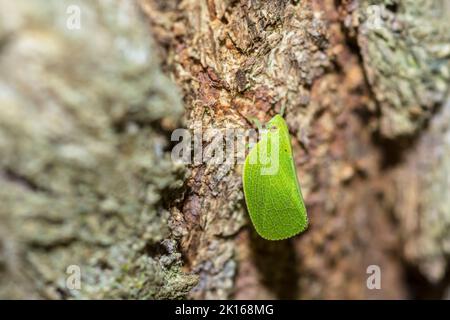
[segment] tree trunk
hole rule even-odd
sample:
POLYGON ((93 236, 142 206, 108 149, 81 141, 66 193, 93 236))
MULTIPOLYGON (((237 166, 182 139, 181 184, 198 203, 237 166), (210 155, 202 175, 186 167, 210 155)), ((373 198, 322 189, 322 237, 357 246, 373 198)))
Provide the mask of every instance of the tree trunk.
MULTIPOLYGON (((0 298, 220 298, 253 299, 276 298, 450 298, 450 201, 447 196, 450 185, 450 41, 450 1, 376 0, 309 1, 265 0, 162 0, 116 1, 0 0, 0 298), (171 132, 180 126, 191 129, 228 128, 251 129, 251 116, 265 122, 283 108, 292 138, 295 161, 311 224, 306 232, 289 240, 270 242, 258 237, 249 221, 243 196, 240 164, 226 162, 218 165, 206 162, 181 166, 171 160, 171 132), (371 290, 367 284, 371 265, 381 269, 381 290, 371 290), (81 288, 70 287, 73 265, 81 270, 81 288), (80 8, 80 28, 73 24, 80 8)), ((213 137, 202 137, 203 150, 213 145, 213 137)))

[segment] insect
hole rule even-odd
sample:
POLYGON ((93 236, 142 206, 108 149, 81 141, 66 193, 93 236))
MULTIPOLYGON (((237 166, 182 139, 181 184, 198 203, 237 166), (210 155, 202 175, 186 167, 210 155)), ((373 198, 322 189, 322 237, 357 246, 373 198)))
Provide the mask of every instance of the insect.
POLYGON ((281 115, 275 115, 268 123, 265 130, 261 133, 261 139, 250 151, 245 160, 243 172, 243 186, 246 203, 251 220, 258 234, 263 238, 269 240, 281 240, 289 238, 304 231, 308 225, 308 218, 294 164, 288 128, 285 121, 281 115))

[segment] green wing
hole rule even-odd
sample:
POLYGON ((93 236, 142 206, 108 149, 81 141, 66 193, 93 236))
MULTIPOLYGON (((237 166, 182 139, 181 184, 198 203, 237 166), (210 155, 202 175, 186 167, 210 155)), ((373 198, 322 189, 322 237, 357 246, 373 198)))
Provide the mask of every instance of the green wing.
POLYGON ((244 193, 249 214, 254 227, 260 236, 269 240, 282 240, 293 236, 305 230, 308 224, 307 214, 296 173, 288 129, 284 120, 279 114, 269 121, 267 128, 271 128, 263 134, 260 140, 249 153, 244 164, 243 181, 244 193))

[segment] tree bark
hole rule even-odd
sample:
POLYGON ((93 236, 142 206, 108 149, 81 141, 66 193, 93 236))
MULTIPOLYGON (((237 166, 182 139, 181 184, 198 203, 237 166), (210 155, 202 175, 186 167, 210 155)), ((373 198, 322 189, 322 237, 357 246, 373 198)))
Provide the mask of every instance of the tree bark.
MULTIPOLYGON (((106 1, 15 1, 0 0, 0 201, 0 298, 191 298, 195 299, 334 298, 449 298, 450 204, 447 195, 450 185, 450 105, 449 88, 450 68, 449 1, 401 0, 326 0, 316 1, 260 0, 106 1), (297 169, 310 220, 308 231, 287 241, 269 242, 258 237, 249 221, 242 192, 242 166, 236 163, 179 165, 171 161, 171 132, 180 126, 190 129, 226 128, 251 129, 250 116, 265 122, 283 108, 291 135, 297 169), (366 282, 370 265, 381 267, 382 290, 370 290, 366 282), (81 29, 67 27, 67 7, 73 3, 81 8, 81 29), (81 289, 69 289, 66 283, 70 264, 81 267, 81 289)), ((213 137, 202 137, 204 150, 212 145, 213 137)))

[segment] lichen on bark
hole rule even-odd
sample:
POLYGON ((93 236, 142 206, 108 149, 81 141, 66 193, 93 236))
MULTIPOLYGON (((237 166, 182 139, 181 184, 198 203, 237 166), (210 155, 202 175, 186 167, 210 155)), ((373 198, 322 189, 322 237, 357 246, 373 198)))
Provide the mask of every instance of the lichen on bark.
POLYGON ((358 42, 360 46, 367 77, 376 98, 380 106, 381 117, 380 122, 380 130, 383 135, 389 138, 417 134, 432 116, 437 106, 445 102, 450 80, 450 42, 448 14, 450 7, 449 2, 445 0, 432 1, 422 0, 368 0, 360 2, 358 7, 354 12, 354 18, 348 21, 348 25, 358 26, 358 42))
POLYGON ((15 1, 1 0, 0 5, 0 134, 0 267, 0 296, 6 298, 179 298, 184 296, 196 282, 196 276, 183 273, 177 246, 169 236, 167 202, 183 184, 187 171, 171 161, 168 149, 171 129, 180 124, 183 110, 178 90, 161 71, 155 48, 145 19, 134 1, 67 1, 53 0, 15 1), (66 286, 66 270, 69 265, 79 265, 82 276, 82 290, 69 290, 66 286), (69 6, 78 6, 81 11, 80 29, 70 29, 67 24, 69 6))
POLYGON ((393 191, 396 196, 394 206, 397 218, 400 222, 402 236, 404 244, 404 254, 407 260, 413 265, 431 282, 435 284, 443 281, 449 271, 450 243, 450 215, 449 211, 450 203, 449 197, 445 196, 450 188, 450 100, 448 100, 437 115, 430 122, 429 128, 418 140, 413 149, 409 151, 408 158, 404 167, 400 167, 395 170, 395 187, 393 191))

